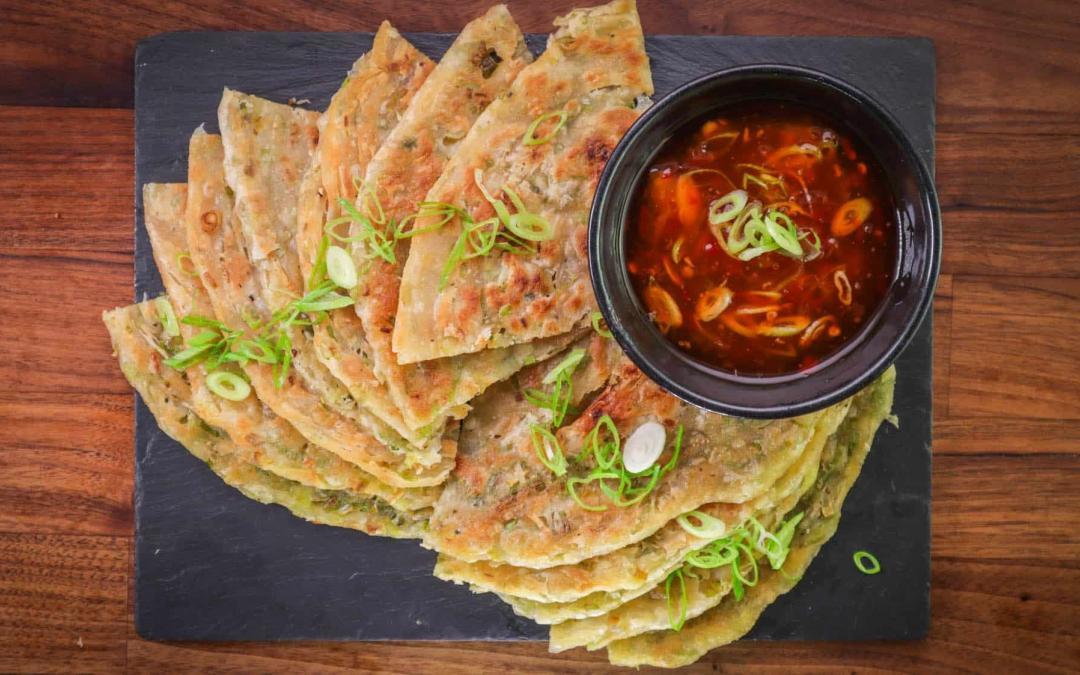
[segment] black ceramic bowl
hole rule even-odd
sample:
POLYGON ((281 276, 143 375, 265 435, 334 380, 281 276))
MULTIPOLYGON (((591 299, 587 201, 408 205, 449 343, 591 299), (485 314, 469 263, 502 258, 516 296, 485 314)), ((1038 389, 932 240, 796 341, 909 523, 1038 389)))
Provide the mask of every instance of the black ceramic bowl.
POLYGON ((787 417, 820 409, 853 394, 885 370, 909 342, 930 307, 939 269, 941 233, 940 213, 932 176, 895 120, 863 91, 822 73, 792 66, 759 65, 722 70, 694 81, 668 95, 643 114, 614 150, 600 179, 590 217, 588 246, 592 281, 601 310, 616 340, 641 370, 674 395, 703 408, 732 415, 761 418, 787 417), (778 376, 744 376, 721 370, 690 357, 665 338, 655 326, 633 289, 626 268, 626 239, 631 207, 648 166, 673 135, 706 115, 736 105, 771 100, 817 111, 856 138, 875 155, 896 205, 897 252, 890 289, 866 325, 833 354, 811 369, 778 376))

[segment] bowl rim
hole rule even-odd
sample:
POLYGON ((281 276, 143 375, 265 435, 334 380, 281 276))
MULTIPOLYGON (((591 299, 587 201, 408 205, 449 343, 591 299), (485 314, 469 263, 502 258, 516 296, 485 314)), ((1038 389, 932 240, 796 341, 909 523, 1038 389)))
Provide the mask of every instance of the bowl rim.
MULTIPOLYGON (((929 313, 939 277, 943 234, 940 209, 934 176, 895 117, 868 92, 839 78, 807 67, 776 63, 761 63, 731 67, 711 72, 685 83, 663 97, 643 113, 629 128, 612 152, 600 176, 589 216, 587 244, 591 283, 601 313, 618 345, 644 374, 668 392, 689 403, 714 412, 752 418, 774 418, 794 416, 822 409, 854 394, 887 369, 911 341, 929 313), (779 82, 792 78, 806 80, 833 89, 855 101, 896 143, 901 155, 912 165, 911 174, 916 178, 920 199, 928 216, 927 235, 929 246, 911 244, 925 253, 926 261, 907 293, 916 297, 914 309, 886 347, 872 352, 868 366, 857 375, 830 386, 820 387, 805 399, 769 405, 750 405, 706 395, 687 386, 655 365, 636 341, 630 337, 611 300, 612 273, 605 269, 614 254, 601 245, 602 229, 611 226, 611 211, 617 201, 609 187, 623 167, 623 160, 639 134, 687 97, 717 81, 747 76, 777 76, 779 82)), ((778 376, 714 376, 719 384, 733 393, 755 389, 765 385, 780 386, 807 381, 819 372, 796 371, 778 376)), ((864 350, 866 343, 859 333, 827 358, 830 364, 840 357, 847 358, 864 350)), ((683 361, 703 371, 715 373, 719 370, 683 355, 683 361)), ((885 297, 864 332, 886 315, 885 297)), ((896 267, 903 261, 904 253, 898 248, 896 267)))

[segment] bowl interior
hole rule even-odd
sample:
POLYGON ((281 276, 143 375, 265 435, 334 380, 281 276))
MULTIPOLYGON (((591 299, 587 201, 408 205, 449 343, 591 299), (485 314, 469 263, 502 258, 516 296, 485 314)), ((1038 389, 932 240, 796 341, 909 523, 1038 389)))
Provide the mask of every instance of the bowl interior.
POLYGON ((821 408, 852 394, 887 367, 912 336, 930 304, 939 260, 940 221, 933 181, 896 122, 872 100, 849 86, 817 72, 786 66, 752 66, 723 71, 689 83, 655 105, 636 122, 613 153, 601 178, 590 220, 589 251, 592 279, 600 307, 619 344, 646 374, 680 398, 714 411, 753 417, 789 416, 821 408), (817 112, 854 137, 875 156, 896 206, 893 218, 897 240, 891 287, 866 325, 835 352, 811 369, 775 376, 746 376, 714 368, 684 353, 658 331, 633 289, 626 269, 626 241, 630 211, 646 169, 674 135, 705 115, 738 105, 770 100, 817 112))

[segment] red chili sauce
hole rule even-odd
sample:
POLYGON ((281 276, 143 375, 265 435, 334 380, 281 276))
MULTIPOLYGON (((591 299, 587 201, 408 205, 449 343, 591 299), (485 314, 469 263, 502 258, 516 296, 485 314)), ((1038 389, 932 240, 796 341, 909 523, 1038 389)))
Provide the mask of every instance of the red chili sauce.
POLYGON ((806 111, 775 104, 759 105, 706 119, 676 135, 650 167, 639 189, 628 241, 628 270, 636 291, 660 330, 688 354, 714 367, 745 375, 777 375, 810 368, 835 351, 865 325, 890 287, 896 244, 893 201, 872 155, 830 121, 806 111))

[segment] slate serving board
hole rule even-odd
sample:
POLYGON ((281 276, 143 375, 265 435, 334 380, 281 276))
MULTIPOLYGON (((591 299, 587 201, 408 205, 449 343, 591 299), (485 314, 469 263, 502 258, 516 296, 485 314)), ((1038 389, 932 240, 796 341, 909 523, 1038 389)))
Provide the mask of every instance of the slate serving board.
MULTIPOLYGON (((435 556, 412 542, 370 537, 347 530, 310 525, 278 507, 256 504, 230 488, 161 431, 141 401, 136 402, 136 549, 135 624, 140 636, 158 640, 383 639, 476 640, 545 639, 547 630, 519 617, 492 595, 478 595, 430 576, 435 556)), ((932 331, 929 317, 899 361, 895 411, 900 419, 900 430, 884 424, 860 478, 845 503, 839 532, 822 551, 801 583, 767 610, 751 634, 751 638, 812 640, 915 639, 926 635, 929 619, 929 553, 932 331), (873 551, 884 565, 882 574, 866 577, 855 570, 850 557, 858 548, 873 551)), ((201 33, 169 33, 140 42, 136 52, 135 83, 136 133, 135 291, 137 300, 162 292, 141 213, 141 186, 146 182, 185 182, 187 138, 200 123, 216 132, 216 107, 224 85, 276 100, 310 99, 312 108, 323 109, 353 61, 371 46, 370 33, 201 33)), ((934 162, 935 61, 932 42, 920 39, 651 36, 646 40, 658 97, 697 76, 729 66, 772 62, 816 68, 862 87, 896 116, 930 167, 934 162)), ((432 58, 438 58, 454 38, 447 34, 411 34, 409 39, 432 58)), ((530 35, 532 52, 542 52, 545 35, 530 35)))

